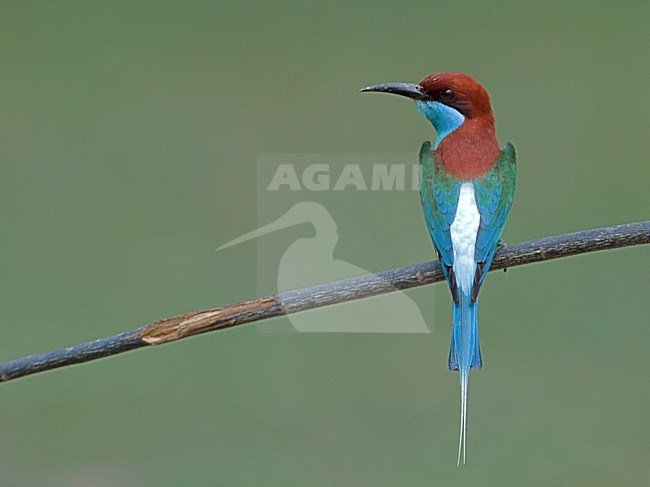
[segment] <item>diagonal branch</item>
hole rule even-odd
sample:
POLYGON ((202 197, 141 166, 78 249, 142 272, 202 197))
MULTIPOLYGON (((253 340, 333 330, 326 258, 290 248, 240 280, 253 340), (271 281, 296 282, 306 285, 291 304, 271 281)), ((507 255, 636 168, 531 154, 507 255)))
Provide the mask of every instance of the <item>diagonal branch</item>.
MULTIPOLYGON (((0 383, 28 375, 73 364, 86 362, 143 347, 171 342, 202 333, 229 328, 269 318, 430 284, 445 279, 437 261, 422 263, 278 294, 216 308, 174 316, 130 331, 78 345, 20 358, 0 365, 0 383)), ((492 263, 491 271, 591 252, 650 243, 650 221, 645 221, 566 234, 500 247, 492 263)))

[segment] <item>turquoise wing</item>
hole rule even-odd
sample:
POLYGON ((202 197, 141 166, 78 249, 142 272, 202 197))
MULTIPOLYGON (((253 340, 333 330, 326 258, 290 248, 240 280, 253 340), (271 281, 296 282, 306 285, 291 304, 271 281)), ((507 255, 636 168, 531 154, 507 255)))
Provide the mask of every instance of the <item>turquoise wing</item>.
POLYGON ((472 301, 476 300, 481 285, 489 269, 507 218, 514 196, 516 181, 516 153, 513 145, 508 142, 503 148, 499 157, 495 162, 489 172, 482 177, 474 181, 474 188, 476 203, 481 217, 476 242, 475 260, 478 264, 472 292, 472 301))
POLYGON ((422 143, 419 158, 420 163, 419 167, 420 197, 426 223, 434 246, 438 253, 446 277, 452 289, 452 293, 455 292, 454 278, 452 269, 453 263, 453 250, 450 229, 455 217, 460 191, 461 182, 451 176, 444 173, 442 165, 436 162, 430 142, 422 143))

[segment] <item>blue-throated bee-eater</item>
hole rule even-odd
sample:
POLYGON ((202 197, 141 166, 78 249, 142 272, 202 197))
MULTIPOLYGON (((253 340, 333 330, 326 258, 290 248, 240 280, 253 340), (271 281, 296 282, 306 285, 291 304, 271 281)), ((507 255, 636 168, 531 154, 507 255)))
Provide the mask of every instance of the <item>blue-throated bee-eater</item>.
POLYGON ((429 76, 418 84, 404 83, 388 83, 363 88, 361 92, 381 92, 397 94, 415 100, 417 109, 431 122, 436 132, 435 143, 424 142, 420 151, 420 197, 427 227, 452 294, 453 308, 451 343, 448 363, 450 370, 459 370, 461 395, 460 434, 458 456, 465 463, 468 380, 470 369, 482 367, 477 324, 477 303, 479 291, 492 262, 515 193, 516 159, 514 147, 509 142, 500 150, 495 133, 495 124, 488 93, 477 81, 463 73, 445 72, 429 76))

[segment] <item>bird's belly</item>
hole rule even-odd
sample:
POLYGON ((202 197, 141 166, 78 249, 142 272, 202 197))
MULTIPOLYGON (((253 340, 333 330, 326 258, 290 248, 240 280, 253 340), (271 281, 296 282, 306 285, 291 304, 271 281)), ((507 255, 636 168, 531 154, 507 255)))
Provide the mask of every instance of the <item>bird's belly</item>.
POLYGON ((480 220, 480 215, 476 203, 473 184, 469 182, 461 184, 459 199, 455 217, 450 229, 454 258, 453 269, 458 286, 463 293, 468 294, 470 291, 473 283, 476 265, 475 258, 475 246, 480 220))

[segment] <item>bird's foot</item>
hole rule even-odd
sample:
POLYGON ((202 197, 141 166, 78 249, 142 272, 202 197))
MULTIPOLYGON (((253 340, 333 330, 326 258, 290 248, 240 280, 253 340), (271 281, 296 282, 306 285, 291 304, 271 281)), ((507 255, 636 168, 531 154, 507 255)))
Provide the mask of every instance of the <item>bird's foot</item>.
MULTIPOLYGON (((500 239, 497 244, 497 248, 496 250, 498 251, 504 247, 507 246, 507 243, 500 239)), ((503 269, 504 273, 507 272, 507 268, 505 268, 503 269)))

